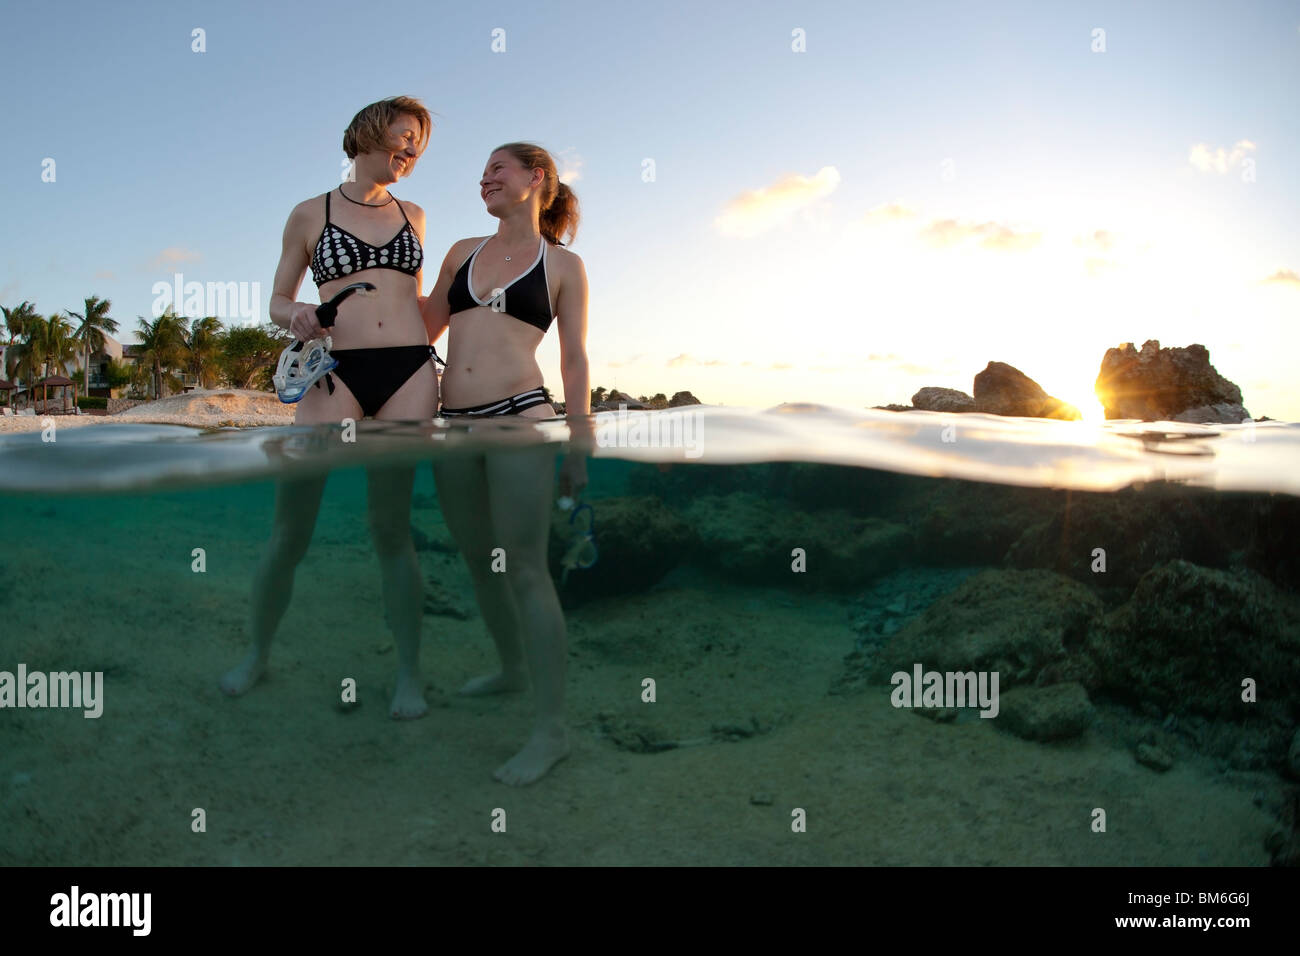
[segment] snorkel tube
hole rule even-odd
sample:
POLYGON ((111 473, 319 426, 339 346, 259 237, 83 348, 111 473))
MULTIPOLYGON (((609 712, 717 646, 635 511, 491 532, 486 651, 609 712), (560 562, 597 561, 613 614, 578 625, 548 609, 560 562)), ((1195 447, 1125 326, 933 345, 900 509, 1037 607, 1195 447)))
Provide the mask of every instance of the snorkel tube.
MULTIPOLYGON (((329 300, 316 308, 316 317, 319 324, 323 329, 331 328, 335 323, 340 305, 353 294, 373 292, 376 288, 373 284, 366 282, 356 282, 345 287, 329 300)), ((300 341, 291 346, 291 351, 301 351, 304 343, 300 341)))
POLYGON ((360 292, 373 292, 376 288, 372 283, 362 281, 351 284, 341 290, 327 302, 317 307, 316 318, 321 327, 327 329, 334 326, 340 304, 354 294, 360 292))

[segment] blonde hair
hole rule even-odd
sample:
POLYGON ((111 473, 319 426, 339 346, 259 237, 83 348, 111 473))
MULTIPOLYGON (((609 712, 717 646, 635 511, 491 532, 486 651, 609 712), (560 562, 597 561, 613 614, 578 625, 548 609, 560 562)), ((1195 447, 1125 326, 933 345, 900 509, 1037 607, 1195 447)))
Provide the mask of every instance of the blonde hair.
POLYGON ((398 117, 406 115, 416 120, 420 130, 418 148, 421 154, 427 145, 433 125, 430 113, 417 98, 398 96, 376 102, 365 107, 356 114, 344 132, 343 149, 349 158, 354 159, 359 153, 389 150, 393 145, 389 138, 389 128, 398 117))
POLYGON ((567 234, 570 245, 575 238, 580 215, 579 204, 575 193, 566 184, 559 182, 556 162, 546 149, 531 143, 514 142, 499 146, 495 151, 507 151, 527 169, 540 169, 544 170, 539 217, 539 230, 546 239, 554 244, 565 245, 562 241, 567 234))

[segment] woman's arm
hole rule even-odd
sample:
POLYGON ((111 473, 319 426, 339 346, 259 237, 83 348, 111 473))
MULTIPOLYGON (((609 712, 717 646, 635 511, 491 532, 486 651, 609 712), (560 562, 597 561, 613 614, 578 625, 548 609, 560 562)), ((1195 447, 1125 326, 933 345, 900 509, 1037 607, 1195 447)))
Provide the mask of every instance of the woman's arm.
MULTIPOLYGON (((409 219, 420 243, 421 249, 425 248, 426 226, 426 215, 423 209, 413 202, 407 202, 402 204, 407 213, 409 219)), ((415 278, 417 286, 417 299, 418 305, 422 310, 427 298, 420 294, 423 287, 422 281, 423 269, 423 259, 421 269, 417 271, 415 278)))
POLYGON ((461 253, 472 239, 455 242, 446 255, 439 270, 438 278, 428 297, 421 302, 422 317, 425 324, 430 345, 434 345, 447 329, 450 321, 449 305, 447 297, 449 289, 460 263, 461 253))
POLYGON ((588 321, 588 282, 582 258, 569 252, 568 268, 564 271, 557 300, 557 313, 561 351, 561 369, 564 388, 565 412, 575 450, 585 453, 590 450, 593 438, 590 416, 590 375, 586 344, 588 321))
POLYGON ((295 206, 286 224, 282 239, 282 255, 276 270, 269 307, 270 318, 274 324, 289 331, 299 340, 306 341, 325 335, 315 317, 315 305, 295 301, 310 262, 306 241, 312 220, 308 201, 295 206))

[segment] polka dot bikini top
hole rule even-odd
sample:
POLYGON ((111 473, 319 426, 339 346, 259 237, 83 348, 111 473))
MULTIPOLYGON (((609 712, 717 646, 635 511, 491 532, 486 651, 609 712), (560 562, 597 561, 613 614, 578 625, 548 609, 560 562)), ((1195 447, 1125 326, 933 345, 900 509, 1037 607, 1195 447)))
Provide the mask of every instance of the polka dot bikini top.
POLYGON ((318 287, 327 282, 339 279, 369 268, 381 268, 392 269, 413 276, 420 270, 422 262, 422 247, 399 200, 397 203, 406 222, 402 229, 384 246, 376 248, 359 239, 346 230, 330 223, 330 195, 326 193, 326 221, 311 261, 311 267, 313 278, 318 287))

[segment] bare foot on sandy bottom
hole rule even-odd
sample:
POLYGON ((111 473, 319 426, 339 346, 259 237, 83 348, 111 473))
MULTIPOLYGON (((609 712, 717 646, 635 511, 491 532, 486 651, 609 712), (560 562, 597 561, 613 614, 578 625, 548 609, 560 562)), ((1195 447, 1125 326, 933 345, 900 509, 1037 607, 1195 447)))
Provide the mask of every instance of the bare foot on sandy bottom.
POLYGON ((425 716, 428 710, 428 706, 424 696, 422 682, 418 675, 399 674, 390 707, 390 716, 396 720, 416 719, 425 716))
POLYGON ((550 768, 570 753, 566 729, 562 727, 537 729, 519 752, 494 772, 493 777, 506 785, 521 786, 534 782, 548 772, 550 768))
POLYGON ((472 678, 457 692, 463 696, 480 696, 501 693, 522 691, 527 689, 528 683, 526 676, 522 674, 514 674, 499 673, 472 678))
POLYGON ((228 696, 235 697, 241 696, 254 686, 265 672, 267 661, 265 657, 259 654, 254 650, 250 650, 243 661, 223 675, 220 681, 221 690, 228 696))

